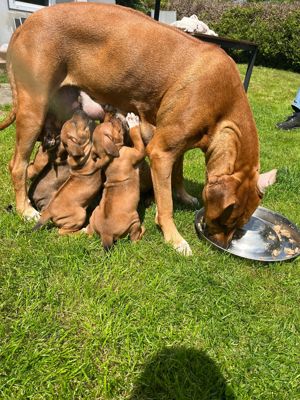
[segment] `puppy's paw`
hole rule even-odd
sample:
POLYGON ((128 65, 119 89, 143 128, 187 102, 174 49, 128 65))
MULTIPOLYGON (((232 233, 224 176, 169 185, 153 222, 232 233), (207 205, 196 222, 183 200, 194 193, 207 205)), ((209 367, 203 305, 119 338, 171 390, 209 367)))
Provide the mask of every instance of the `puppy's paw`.
POLYGON ((183 239, 179 244, 174 244, 173 248, 174 247, 176 251, 185 256, 192 256, 192 251, 188 243, 183 239))
POLYGON ((28 207, 23 213, 22 216, 24 219, 29 221, 33 221, 37 222, 38 221, 40 217, 40 213, 32 207, 28 207))
POLYGON ((139 117, 133 113, 128 113, 126 117, 126 120, 129 126, 129 128, 132 128, 139 125, 140 121, 139 123, 139 117))

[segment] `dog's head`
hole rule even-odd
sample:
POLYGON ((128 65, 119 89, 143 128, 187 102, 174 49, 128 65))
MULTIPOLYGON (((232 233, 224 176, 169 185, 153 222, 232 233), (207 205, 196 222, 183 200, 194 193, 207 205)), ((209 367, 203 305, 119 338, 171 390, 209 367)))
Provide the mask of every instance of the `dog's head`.
POLYGON ((128 128, 128 126, 125 117, 118 114, 109 115, 107 113, 104 121, 102 124, 98 125, 93 134, 93 141, 92 156, 94 159, 98 158, 102 158, 106 156, 115 157, 119 157, 119 151, 124 143, 124 136, 128 128))
POLYGON ((226 247, 230 241, 236 229, 241 227, 246 224, 255 210, 258 206, 263 196, 264 190, 275 182, 277 170, 275 169, 260 175, 256 172, 252 177, 246 177, 242 180, 238 177, 234 175, 231 176, 225 175, 221 177, 213 177, 209 179, 203 191, 203 195, 205 206, 205 216, 206 230, 209 237, 215 242, 220 244, 221 246, 226 247))
POLYGON ((218 177, 213 177, 209 178, 203 191, 203 196, 205 208, 205 216, 206 230, 209 237, 215 242, 226 247, 233 235, 236 229, 241 227, 248 221, 252 214, 258 206, 262 197, 261 189, 257 186, 258 180, 258 173, 252 177, 241 180, 237 177, 233 175, 226 175, 218 177))
POLYGON ((90 120, 86 114, 83 111, 79 110, 74 113, 74 114, 70 120, 66 121, 62 128, 61 133, 61 140, 69 156, 73 158, 79 165, 86 156, 90 149, 91 145, 91 141, 92 133, 95 127, 94 122, 90 120))
POLYGON ((258 171, 258 146, 254 149, 247 149, 247 154, 241 151, 241 143, 239 134, 237 134, 235 129, 226 127, 212 141, 206 155, 207 167, 207 178, 203 193, 205 212, 204 218, 206 226, 206 233, 213 241, 224 247, 228 245, 236 229, 241 227, 246 224, 262 199, 265 188, 276 181, 276 170, 260 175, 258 171))
POLYGON ((116 130, 111 122, 104 122, 97 126, 95 130, 93 135, 92 158, 96 160, 97 158, 102 159, 108 156, 112 158, 119 157, 119 151, 123 144, 123 137, 122 130, 116 130))

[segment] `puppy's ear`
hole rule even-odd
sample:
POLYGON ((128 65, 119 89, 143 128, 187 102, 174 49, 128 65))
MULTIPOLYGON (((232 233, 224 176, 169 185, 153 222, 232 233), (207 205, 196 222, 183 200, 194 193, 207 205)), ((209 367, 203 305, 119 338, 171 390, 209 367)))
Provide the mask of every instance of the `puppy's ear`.
POLYGON ((209 181, 207 183, 203 191, 203 201, 204 199, 206 217, 210 220, 222 219, 227 220, 233 209, 237 201, 236 190, 237 192, 238 181, 233 177, 228 175, 221 177, 214 177, 209 181))
POLYGON ((63 124, 61 131, 61 135, 60 133, 62 143, 66 143, 68 139, 69 132, 73 130, 74 130, 74 125, 71 121, 70 119, 63 124))
POLYGON ((113 157, 119 157, 119 150, 115 143, 113 141, 111 136, 107 134, 104 134, 103 146, 106 153, 107 154, 113 157))

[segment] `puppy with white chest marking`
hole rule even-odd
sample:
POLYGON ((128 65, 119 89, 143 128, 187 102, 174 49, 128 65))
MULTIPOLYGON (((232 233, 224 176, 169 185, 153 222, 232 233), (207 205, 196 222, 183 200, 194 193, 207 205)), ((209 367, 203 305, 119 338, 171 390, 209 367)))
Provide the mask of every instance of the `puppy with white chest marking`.
MULTIPOLYGON (((139 122, 139 118, 132 113, 129 113, 126 118, 130 129, 129 132, 133 147, 123 146, 120 151, 120 156, 113 159, 111 163, 107 166, 105 173, 106 177, 101 201, 92 214, 89 224, 86 229, 87 234, 96 233, 100 235, 103 246, 105 250, 109 250, 118 239, 129 235, 132 241, 137 241, 143 236, 145 229, 141 225, 137 209, 140 197, 139 169, 139 165, 145 156, 145 149, 140 130, 139 122)), ((107 123, 102 129, 112 130, 112 123, 107 123)))

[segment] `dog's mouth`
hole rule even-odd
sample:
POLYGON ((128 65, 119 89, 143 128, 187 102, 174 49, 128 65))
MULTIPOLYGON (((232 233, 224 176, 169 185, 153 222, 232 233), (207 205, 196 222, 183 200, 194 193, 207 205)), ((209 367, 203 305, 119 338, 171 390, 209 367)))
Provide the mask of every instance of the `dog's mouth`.
POLYGON ((228 249, 231 243, 235 230, 234 230, 229 233, 230 234, 219 233, 214 235, 208 236, 210 240, 217 244, 219 246, 225 249, 228 249))
POLYGON ((216 231, 213 229, 208 227, 208 225, 204 222, 202 222, 202 229, 205 236, 211 241, 217 245, 225 249, 229 247, 233 237, 236 230, 237 229, 230 229, 224 226, 224 230, 220 230, 216 231))
POLYGON ((85 155, 75 155, 73 156, 72 156, 74 160, 77 165, 81 165, 84 164, 87 158, 87 156, 85 155))

